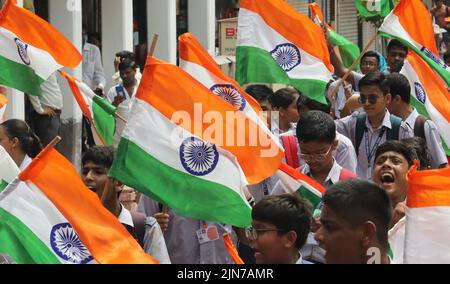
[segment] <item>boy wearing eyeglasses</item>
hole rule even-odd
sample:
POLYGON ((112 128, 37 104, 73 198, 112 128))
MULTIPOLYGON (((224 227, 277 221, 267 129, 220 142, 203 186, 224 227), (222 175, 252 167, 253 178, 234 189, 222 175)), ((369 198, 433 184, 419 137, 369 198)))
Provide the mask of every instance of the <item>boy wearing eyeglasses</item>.
POLYGON ((311 220, 311 210, 309 205, 302 199, 296 195, 286 194, 275 196, 268 196, 261 200, 252 210, 253 227, 246 230, 246 235, 255 251, 256 264, 308 264, 301 255, 300 250, 305 244, 310 230, 311 220))
POLYGON ((327 188, 341 181, 357 177, 356 175, 348 170, 341 167, 333 157, 333 152, 337 149, 339 142, 336 138, 336 127, 334 122, 330 116, 323 112, 319 111, 309 111, 301 116, 297 126, 297 136, 301 152, 300 157, 306 163, 301 169, 302 173, 306 174, 327 188))
POLYGON ((360 95, 360 102, 363 106, 364 112, 354 114, 348 117, 336 121, 336 125, 338 132, 348 137, 352 142, 355 148, 358 159, 357 175, 362 178, 371 179, 373 173, 373 169, 375 154, 378 147, 385 142, 389 140, 400 140, 413 137, 413 132, 401 119, 389 113, 387 107, 391 102, 392 98, 389 87, 386 80, 386 76, 380 73, 371 73, 362 78, 359 83, 360 95))

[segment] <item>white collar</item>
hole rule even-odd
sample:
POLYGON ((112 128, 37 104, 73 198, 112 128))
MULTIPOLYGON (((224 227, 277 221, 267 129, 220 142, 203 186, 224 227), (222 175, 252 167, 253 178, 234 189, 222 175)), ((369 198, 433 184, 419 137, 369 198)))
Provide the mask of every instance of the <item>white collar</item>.
POLYGON ((134 225, 130 211, 128 210, 121 204, 121 212, 118 217, 119 222, 125 225, 127 225, 131 227, 134 227, 134 225))
POLYGON ((406 124, 412 129, 414 129, 417 118, 420 115, 414 107, 412 112, 405 121, 406 124))
POLYGON ((27 155, 25 155, 25 157, 21 164, 19 168, 21 172, 22 171, 32 162, 32 159, 27 155))
MULTIPOLYGON (((326 182, 331 181, 333 185, 334 184, 338 183, 340 181, 340 177, 342 168, 334 159, 334 161, 333 165, 324 182, 324 183, 328 183, 326 182)), ((302 171, 305 174, 311 177, 313 177, 312 176, 309 165, 307 164, 306 163, 302 171)))
MULTIPOLYGON (((390 119, 391 114, 390 113, 387 109, 381 126, 379 127, 385 127, 389 129, 392 129, 392 127, 390 119)), ((368 129, 375 130, 372 126, 370 122, 368 117, 367 116, 366 122, 366 126, 368 129)))
POLYGON ((300 257, 299 258, 296 263, 297 264, 303 264, 303 258, 301 253, 299 252, 300 257))

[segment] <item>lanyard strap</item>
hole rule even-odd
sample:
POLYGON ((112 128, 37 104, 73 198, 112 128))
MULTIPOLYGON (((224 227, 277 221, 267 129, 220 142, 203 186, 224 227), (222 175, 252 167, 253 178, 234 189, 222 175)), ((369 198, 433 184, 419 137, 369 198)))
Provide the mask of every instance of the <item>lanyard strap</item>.
POLYGON ((383 126, 383 128, 377 139, 373 148, 371 148, 371 144, 369 140, 369 136, 368 129, 366 126, 365 131, 365 140, 367 160, 370 166, 371 160, 375 154, 377 149, 380 144, 383 137, 386 131, 386 130, 383 126))

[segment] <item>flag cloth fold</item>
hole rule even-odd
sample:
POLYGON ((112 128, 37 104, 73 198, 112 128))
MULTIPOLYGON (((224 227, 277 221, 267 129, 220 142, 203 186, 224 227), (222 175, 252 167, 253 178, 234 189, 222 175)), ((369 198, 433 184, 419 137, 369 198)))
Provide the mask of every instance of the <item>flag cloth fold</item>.
POLYGON ((19 175, 19 169, 15 163, 10 156, 2 146, 0 144, 0 193, 19 175))
POLYGON ((326 105, 325 92, 326 86, 332 78, 333 68, 331 64, 326 40, 321 29, 306 16, 299 13, 284 0, 241 0, 238 24, 237 58, 236 69, 236 80, 241 85, 252 83, 276 83, 290 85, 301 91, 308 97, 326 105))
POLYGON ((229 234, 225 234, 223 237, 224 242, 226 250, 227 250, 234 263, 239 265, 244 264, 245 264, 239 255, 233 243, 229 234))
POLYGON ((450 240, 448 237, 450 234, 450 220, 448 217, 450 214, 450 168, 438 170, 424 171, 417 171, 417 162, 410 171, 407 176, 408 185, 405 236, 405 247, 404 258, 405 264, 427 264, 450 263, 450 240))
POLYGON ((405 61, 404 65, 400 73, 404 75, 408 80, 411 86, 411 105, 415 107, 420 114, 425 116, 432 120, 436 125, 442 138, 446 145, 450 145, 450 93, 445 83, 431 67, 415 53, 410 53, 405 61))
POLYGON ((96 145, 113 145, 114 136, 116 128, 116 123, 115 116, 116 108, 103 98, 95 94, 86 84, 81 82, 75 78, 60 70, 60 74, 66 79, 77 102, 84 115, 88 118, 91 124, 91 129, 96 145))
POLYGON ((0 123, 3 122, 4 114, 5 114, 8 102, 8 100, 4 95, 0 94, 0 123))
MULTIPOLYGON (((267 135, 271 137, 274 142, 278 144, 278 140, 268 128, 265 122, 258 116, 262 114, 262 110, 258 102, 241 88, 239 84, 225 75, 214 60, 201 45, 195 37, 195 36, 189 33, 185 33, 179 37, 180 68, 188 73, 216 95, 222 98, 234 106, 239 110, 243 112, 264 131, 267 135)), ((278 155, 283 155, 283 151, 281 145, 279 145, 280 150, 278 155)))
POLYGON ((401 0, 390 14, 385 18, 383 23, 379 29, 379 34, 386 37, 392 38, 396 38, 417 54, 436 72, 441 76, 448 86, 450 86, 450 69, 439 56, 434 35, 434 31, 432 19, 426 7, 421 0, 401 0))
POLYGON ((248 182, 257 183, 275 173, 281 161, 279 150, 270 137, 242 112, 216 95, 182 69, 149 56, 131 114, 119 145, 118 154, 110 171, 110 175, 150 197, 174 209, 181 214, 196 219, 211 221, 242 227, 250 226, 251 221, 251 210, 243 191, 248 182), (269 143, 255 143, 257 137, 269 143), (266 153, 266 149, 276 149, 266 153))
POLYGON ((280 181, 281 185, 285 192, 290 194, 295 193, 299 194, 302 197, 311 202, 311 203, 315 209, 321 203, 323 194, 325 193, 325 188, 314 180, 289 166, 283 163, 277 173, 277 175, 280 181))
POLYGON ((157 263, 154 259, 147 255, 116 217, 103 207, 97 195, 91 191, 85 186, 74 167, 64 157, 51 147, 46 147, 19 176, 20 177, 7 187, 0 196, 0 251, 8 254, 18 263, 24 263, 28 264, 41 263, 45 264, 60 263, 86 264, 94 261, 101 264, 144 264, 157 263))
MULTIPOLYGON (((358 57, 360 53, 360 50, 358 46, 341 35, 335 32, 324 20, 323 14, 319 5, 315 2, 308 4, 311 11, 311 16, 314 22, 320 27, 324 24, 330 33, 330 38, 334 46, 338 46, 342 61, 345 67, 349 68, 358 57)), ((359 70, 359 63, 355 68, 355 70, 359 70)))
POLYGON ((57 70, 63 67, 74 68, 78 66, 82 59, 81 55, 68 39, 63 36, 60 32, 44 20, 31 12, 16 5, 15 1, 8 0, 4 6, 0 13, 0 84, 19 90, 32 95, 41 95, 40 85, 52 74, 57 70))

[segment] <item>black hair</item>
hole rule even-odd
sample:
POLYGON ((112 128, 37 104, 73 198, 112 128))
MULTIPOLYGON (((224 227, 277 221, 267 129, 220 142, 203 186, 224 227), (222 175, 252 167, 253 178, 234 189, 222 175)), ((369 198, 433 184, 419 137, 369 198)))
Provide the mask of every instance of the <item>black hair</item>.
POLYGON ((114 147, 110 146, 95 146, 88 149, 82 158, 82 165, 89 163, 87 162, 91 162, 97 165, 103 166, 109 169, 112 165, 115 157, 116 150, 114 147))
POLYGON ((378 65, 379 67, 380 63, 380 56, 377 52, 373 51, 368 51, 362 56, 361 61, 361 62, 367 57, 372 57, 377 59, 378 65))
POLYGON ((120 71, 122 71, 126 69, 131 68, 135 70, 137 69, 137 64, 132 60, 125 58, 120 62, 119 67, 118 67, 120 71))
POLYGON ((132 52, 125 50, 123 51, 117 52, 115 55, 115 56, 120 58, 121 61, 125 59, 129 59, 130 60, 135 61, 135 54, 132 52))
POLYGON ((388 247, 388 230, 392 215, 392 211, 391 202, 386 192, 376 184, 363 179, 354 179, 338 183, 328 189, 323 197, 323 203, 353 227, 357 227, 367 221, 375 222, 376 228, 376 232, 377 238, 382 245, 388 247))
POLYGON ((327 114, 323 112, 319 111, 310 111, 302 115, 297 125, 297 138, 300 142, 304 142, 308 143, 313 141, 327 143, 333 143, 336 139, 336 126, 332 118, 327 114))
POLYGON ((387 47, 387 49, 388 55, 392 49, 395 48, 399 48, 407 53, 408 53, 408 47, 398 40, 396 39, 391 39, 387 47))
POLYGON ((393 99, 396 95, 400 96, 402 101, 408 104, 410 104, 411 98, 411 86, 407 78, 403 75, 399 73, 392 73, 387 76, 385 81, 384 84, 389 88, 389 92, 392 96, 393 99))
POLYGON ((300 112, 300 109, 304 107, 311 111, 321 111, 330 114, 331 112, 332 105, 330 100, 326 97, 327 104, 326 105, 313 100, 302 94, 303 95, 300 95, 298 100, 297 103, 297 108, 300 112))
POLYGON ((415 157, 414 158, 418 159, 419 163, 419 165, 418 169, 421 170, 427 170, 432 168, 431 159, 431 154, 427 146, 426 141, 424 138, 420 137, 414 137, 406 139, 400 141, 411 151, 412 151, 415 157))
POLYGON ((96 38, 100 41, 101 41, 101 37, 100 33, 96 32, 92 32, 88 34, 88 42, 91 43, 92 43, 94 38, 96 38))
POLYGON ((251 85, 246 88, 245 92, 247 93, 260 103, 261 103, 267 100, 270 102, 270 98, 274 95, 274 93, 272 89, 265 85, 259 84, 255 85, 251 85))
POLYGON ((274 95, 270 97, 270 102, 273 107, 276 108, 282 107, 282 108, 286 109, 293 103, 296 98, 296 93, 297 95, 301 94, 300 92, 292 88, 284 88, 279 90, 274 94, 274 95))
POLYGON ((387 141, 378 147, 375 156, 375 161, 376 161, 378 157, 387 152, 394 152, 400 154, 407 160, 409 168, 410 167, 411 167, 413 163, 413 162, 416 158, 416 154, 403 143, 399 141, 395 140, 390 140, 392 141, 387 141))
POLYGON ((301 249, 305 244, 310 230, 311 220, 312 218, 311 211, 305 200, 301 199, 298 195, 290 194, 283 194, 276 196, 267 196, 258 203, 255 206, 252 211, 252 219, 255 220, 272 224, 280 230, 279 234, 284 234, 290 231, 294 231, 297 233, 296 248, 301 249))
POLYGON ((384 95, 388 94, 390 91, 388 84, 386 84, 386 77, 387 76, 382 73, 379 72, 375 73, 370 73, 366 75, 360 80, 358 86, 360 91, 363 87, 372 86, 377 86, 382 90, 384 95))
POLYGON ((22 151, 32 158, 36 157, 40 152, 43 148, 43 147, 39 138, 35 133, 24 120, 12 119, 5 121, 0 125, 5 128, 7 136, 11 139, 17 138, 20 142, 20 146, 22 151))

